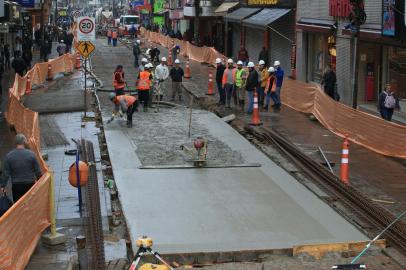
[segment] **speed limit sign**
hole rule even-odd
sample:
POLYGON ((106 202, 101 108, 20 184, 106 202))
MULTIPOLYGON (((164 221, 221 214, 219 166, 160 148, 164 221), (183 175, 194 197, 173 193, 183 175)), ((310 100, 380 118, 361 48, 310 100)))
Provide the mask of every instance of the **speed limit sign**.
POLYGON ((78 41, 94 41, 95 39, 95 19, 91 17, 80 17, 78 18, 77 37, 78 41))

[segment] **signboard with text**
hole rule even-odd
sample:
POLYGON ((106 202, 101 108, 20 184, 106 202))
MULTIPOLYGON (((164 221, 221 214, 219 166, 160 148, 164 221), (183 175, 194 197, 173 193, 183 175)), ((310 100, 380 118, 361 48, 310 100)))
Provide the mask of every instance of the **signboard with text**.
POLYGON ((20 4, 23 7, 30 8, 34 8, 35 6, 35 1, 33 0, 17 0, 16 2, 20 4))
POLYGON ((77 20, 78 24, 77 31, 77 37, 78 41, 94 41, 95 39, 95 19, 91 17, 79 17, 77 20))
POLYGON ((296 1, 292 0, 247 0, 247 4, 250 6, 269 6, 283 8, 292 8, 296 7, 296 1))
POLYGON ((350 0, 329 0, 329 15, 335 17, 348 17, 351 12, 351 5, 350 0))

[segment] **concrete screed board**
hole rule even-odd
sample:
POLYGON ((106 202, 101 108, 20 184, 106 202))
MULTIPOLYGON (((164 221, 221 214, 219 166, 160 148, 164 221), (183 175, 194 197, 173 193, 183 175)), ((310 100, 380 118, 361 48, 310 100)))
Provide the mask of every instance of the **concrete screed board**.
MULTIPOLYGON (((155 249, 164 254, 204 252, 215 252, 290 248, 296 245, 361 241, 368 240, 365 236, 338 214, 252 145, 232 128, 212 113, 193 111, 199 114, 199 124, 204 125, 210 130, 212 135, 225 143, 232 149, 240 152, 247 163, 260 163, 263 167, 251 168, 173 169, 138 169, 141 163, 135 152, 137 146, 130 142, 127 132, 136 132, 137 127, 129 130, 116 124, 105 126, 105 133, 117 187, 133 245, 139 236, 147 235, 153 238, 155 249)), ((146 117, 141 112, 137 117, 146 117)))

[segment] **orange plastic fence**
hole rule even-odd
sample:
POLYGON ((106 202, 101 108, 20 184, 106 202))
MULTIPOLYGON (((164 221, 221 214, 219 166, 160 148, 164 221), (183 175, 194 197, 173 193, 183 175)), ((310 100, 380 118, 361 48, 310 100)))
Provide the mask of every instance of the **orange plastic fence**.
MULTIPOLYGON (((25 94, 25 90, 27 79, 27 74, 23 77, 16 75, 14 83, 9 92, 9 99, 6 117, 9 124, 13 126, 18 133, 23 133, 26 137, 31 150, 33 150, 40 162, 44 174, 38 182, 16 203, 0 219, 0 269, 9 270, 21 270, 25 268, 36 246, 42 231, 50 225, 49 193, 51 186, 51 176, 47 166, 41 155, 40 148, 40 130, 39 126, 38 113, 28 109, 20 102, 20 98, 25 94)), ((74 55, 66 54, 48 62, 36 64, 31 70, 26 73, 30 75, 32 85, 42 84, 46 81, 49 64, 52 68, 52 75, 73 71, 75 58, 74 55)))

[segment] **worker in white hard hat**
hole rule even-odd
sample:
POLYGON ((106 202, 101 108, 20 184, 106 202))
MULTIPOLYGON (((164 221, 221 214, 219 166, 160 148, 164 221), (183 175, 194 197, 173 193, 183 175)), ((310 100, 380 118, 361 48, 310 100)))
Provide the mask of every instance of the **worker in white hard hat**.
POLYGON ((222 86, 225 92, 226 96, 226 108, 230 108, 231 99, 233 96, 234 100, 234 105, 237 106, 237 99, 235 86, 236 80, 236 70, 234 67, 234 63, 233 59, 229 58, 227 62, 228 65, 223 74, 222 82, 222 86))
POLYGON ((153 65, 149 63, 144 66, 145 70, 140 72, 138 76, 137 81, 138 96, 139 102, 143 104, 143 108, 144 112, 148 112, 148 106, 150 93, 151 85, 153 77, 151 72, 149 71, 152 69, 153 65))
POLYGON ((219 100, 219 104, 224 105, 225 105, 226 99, 226 97, 223 86, 222 85, 223 76, 225 68, 221 59, 219 58, 217 58, 215 62, 216 62, 216 83, 219 94, 220 99, 219 100))
POLYGON ((134 67, 137 68, 139 67, 139 58, 141 54, 140 43, 140 42, 138 39, 133 45, 132 52, 133 50, 134 60, 134 67))
POLYGON ((279 61, 275 61, 274 64, 276 81, 275 100, 274 109, 275 111, 279 111, 281 107, 281 97, 280 99, 282 84, 283 84, 284 74, 284 70, 281 68, 280 63, 279 61))
POLYGON ((147 63, 148 65, 148 61, 145 57, 141 59, 141 64, 139 68, 139 72, 144 71, 144 68, 147 63))
POLYGON ((261 109, 264 105, 265 92, 264 94, 264 92, 269 75, 268 71, 265 65, 265 61, 264 60, 260 60, 259 63, 259 85, 257 90, 258 94, 258 104, 261 109))
POLYGON ((269 62, 268 61, 269 54, 268 49, 264 46, 263 45, 261 52, 260 51, 258 61, 263 60, 265 63, 265 65, 266 67, 269 62))
MULTIPOLYGON (((275 71, 274 67, 271 67, 266 71, 270 74, 266 83, 265 90, 266 99, 265 104, 263 108, 266 111, 268 111, 269 107, 270 100, 272 99, 274 102, 275 105, 275 98, 276 84, 275 71)), ((272 105, 273 107, 275 106, 273 105, 272 105)))
POLYGON ((244 70, 243 65, 243 61, 239 60, 237 63, 236 78, 236 82, 235 87, 236 85, 236 90, 237 96, 241 110, 244 110, 245 104, 245 85, 247 77, 247 72, 244 70))
POLYGON ((246 82, 246 89, 248 97, 248 106, 247 113, 251 114, 253 112, 254 96, 254 90, 255 92, 258 85, 258 73, 255 69, 255 66, 253 62, 249 62, 247 66, 249 70, 249 74, 248 74, 246 82))
POLYGON ((175 101, 175 97, 177 93, 178 95, 179 101, 182 101, 182 79, 184 75, 184 71, 183 70, 180 66, 180 60, 178 59, 177 58, 174 62, 174 66, 170 71, 170 76, 172 80, 172 94, 171 101, 175 101))
MULTIPOLYGON (((164 86, 164 82, 168 79, 169 75, 169 70, 167 65, 167 61, 166 57, 162 57, 161 60, 160 64, 155 68, 155 74, 154 78, 157 84, 158 84, 157 87, 158 87, 162 90, 164 89, 163 84, 164 86)), ((158 93, 160 101, 162 101, 163 97, 163 91, 157 91, 160 93, 158 93)))

